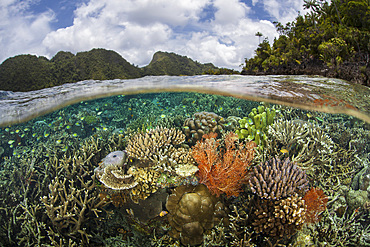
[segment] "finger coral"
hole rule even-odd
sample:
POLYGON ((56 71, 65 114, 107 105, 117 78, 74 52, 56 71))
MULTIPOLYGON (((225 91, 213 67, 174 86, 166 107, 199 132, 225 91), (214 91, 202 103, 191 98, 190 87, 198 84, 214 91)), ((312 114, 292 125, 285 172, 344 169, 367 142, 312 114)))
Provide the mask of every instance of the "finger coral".
POLYGON ((184 123, 183 130, 186 136, 186 139, 189 143, 194 144, 201 139, 203 135, 211 132, 217 133, 221 133, 224 129, 225 119, 215 113, 211 112, 199 112, 194 114, 192 118, 187 118, 184 123))
POLYGON ((305 218, 306 210, 305 201, 296 194, 293 196, 291 196, 285 199, 274 201, 262 199, 258 200, 257 208, 254 214, 255 219, 253 223, 254 228, 257 233, 261 233, 268 236, 275 237, 292 236, 295 232, 295 231, 301 228, 305 222, 305 218))
POLYGON ((183 185, 175 188, 167 200, 166 207, 169 212, 169 222, 172 228, 170 232, 170 235, 175 238, 180 239, 182 244, 188 246, 200 245, 203 241, 203 233, 213 227, 215 223, 219 223, 222 217, 226 220, 227 216, 224 210, 224 206, 215 196, 211 195, 209 191, 205 185, 199 185, 195 186, 189 185, 183 185))
POLYGON ((243 183, 252 159, 254 155, 254 148, 257 145, 253 142, 249 142, 244 145, 240 143, 236 134, 232 132, 226 134, 224 141, 224 148, 219 151, 220 141, 216 139, 217 133, 212 133, 204 135, 202 140, 198 142, 192 149, 192 154, 198 165, 199 170, 198 175, 200 182, 206 185, 212 193, 218 196, 224 192, 228 196, 237 196, 239 193, 241 184, 243 183))
POLYGON ((276 199, 285 198, 291 195, 305 191, 308 185, 308 181, 306 177, 306 173, 288 158, 283 161, 277 158, 270 159, 271 160, 261 164, 254 167, 249 180, 249 184, 253 193, 257 194, 260 198, 267 199, 276 199))

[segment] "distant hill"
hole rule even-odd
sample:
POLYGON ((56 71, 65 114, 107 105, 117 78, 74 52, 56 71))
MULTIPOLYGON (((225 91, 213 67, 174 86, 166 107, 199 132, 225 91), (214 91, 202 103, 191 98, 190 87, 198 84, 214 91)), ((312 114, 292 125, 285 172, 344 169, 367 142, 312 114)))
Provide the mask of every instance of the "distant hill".
POLYGON ((116 79, 126 79, 137 78, 148 75, 188 75, 211 74, 230 73, 235 71, 224 69, 219 69, 210 63, 202 64, 187 57, 167 52, 156 52, 150 64, 142 68, 133 65, 126 61, 124 58, 114 51, 102 49, 93 49, 90 51, 84 52, 80 52, 75 55, 70 52, 60 51, 50 60, 45 57, 39 57, 32 55, 20 55, 9 58, 0 65, 0 90, 15 91, 30 91, 84 80, 93 79, 97 80, 116 79))
POLYGON ((144 75, 197 75, 202 74, 208 70, 215 70, 218 68, 211 63, 202 64, 187 57, 172 53, 158 51, 154 54, 152 59, 148 66, 142 67, 144 75))

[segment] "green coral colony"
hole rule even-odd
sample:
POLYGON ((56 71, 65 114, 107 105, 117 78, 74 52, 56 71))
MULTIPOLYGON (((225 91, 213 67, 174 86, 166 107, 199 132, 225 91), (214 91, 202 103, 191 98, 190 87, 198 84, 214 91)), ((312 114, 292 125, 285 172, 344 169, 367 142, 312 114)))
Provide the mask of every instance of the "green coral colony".
POLYGON ((0 226, 0 246, 370 246, 369 214, 370 172, 369 164, 370 136, 369 125, 349 116, 306 111, 284 106, 248 101, 231 97, 193 93, 158 93, 126 96, 121 95, 77 104, 20 125, 0 129, 0 226), (227 146, 226 136, 241 146, 252 141, 256 144, 244 178, 229 197, 224 193, 217 197, 208 186, 217 187, 217 179, 210 184, 205 179, 217 173, 218 178, 233 179, 233 171, 224 171, 221 164, 212 163, 212 152, 217 152, 223 163, 232 160, 228 155, 242 151, 227 146), (202 164, 210 164, 208 172, 194 160, 192 149, 196 145, 206 153, 198 153, 197 160, 204 159, 202 164), (209 150, 213 141, 219 143, 217 150, 209 150), (204 134, 214 134, 218 137, 204 139, 204 134), (204 184, 199 183, 199 176, 203 176, 204 184))
POLYGON ((247 115, 249 116, 243 118, 238 121, 240 125, 240 129, 236 130, 236 134, 238 135, 239 139, 246 139, 251 141, 255 141, 257 145, 264 146, 264 143, 268 140, 266 135, 268 127, 272 124, 275 118, 276 114, 276 109, 267 107, 261 105, 256 108, 251 109, 253 110, 247 115))

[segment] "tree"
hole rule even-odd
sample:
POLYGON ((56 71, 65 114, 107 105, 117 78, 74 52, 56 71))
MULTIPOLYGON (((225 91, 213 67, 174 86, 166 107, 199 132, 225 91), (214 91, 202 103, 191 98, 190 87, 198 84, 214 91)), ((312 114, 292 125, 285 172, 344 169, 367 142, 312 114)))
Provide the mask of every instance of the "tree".
POLYGON ((259 37, 259 43, 261 43, 261 37, 264 35, 260 32, 258 32, 254 35, 259 37))

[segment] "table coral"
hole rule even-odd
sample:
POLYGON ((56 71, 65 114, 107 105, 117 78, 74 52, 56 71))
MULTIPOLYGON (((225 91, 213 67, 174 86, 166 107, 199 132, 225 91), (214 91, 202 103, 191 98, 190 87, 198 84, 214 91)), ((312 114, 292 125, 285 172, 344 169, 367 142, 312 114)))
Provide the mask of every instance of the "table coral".
POLYGON ((102 183, 108 188, 116 190, 130 189, 134 187, 138 184, 134 179, 133 175, 127 173, 127 163, 126 165, 127 157, 127 153, 124 151, 114 151, 106 156, 99 165, 94 171, 98 180, 102 183))

